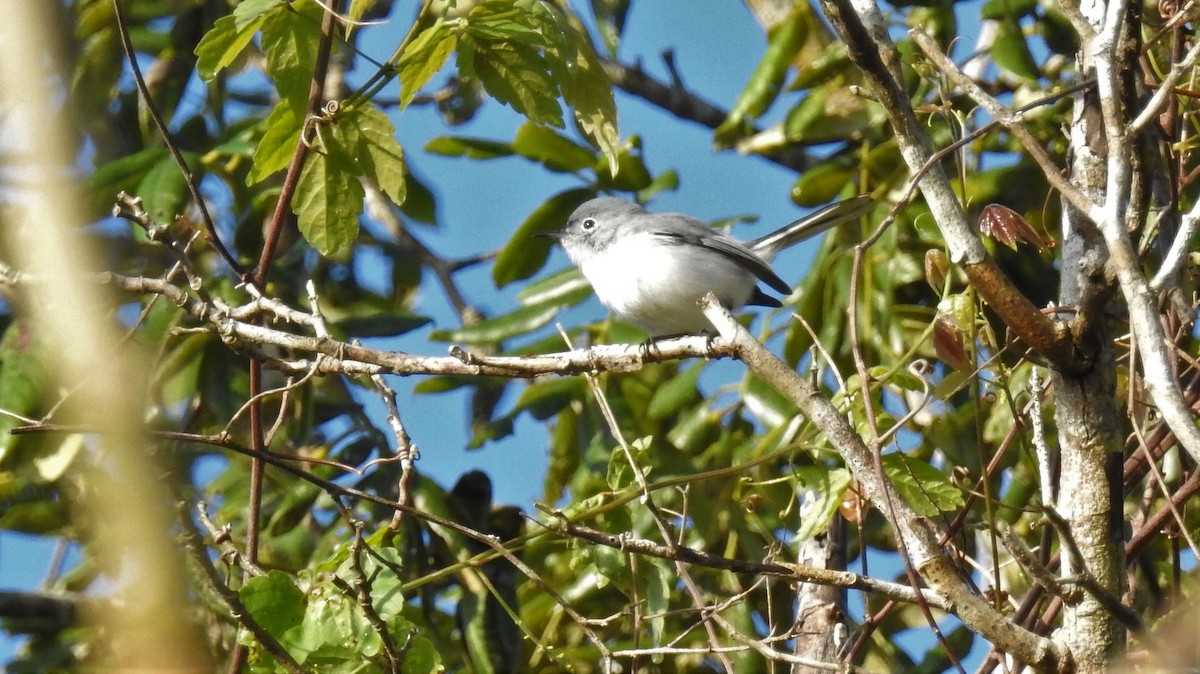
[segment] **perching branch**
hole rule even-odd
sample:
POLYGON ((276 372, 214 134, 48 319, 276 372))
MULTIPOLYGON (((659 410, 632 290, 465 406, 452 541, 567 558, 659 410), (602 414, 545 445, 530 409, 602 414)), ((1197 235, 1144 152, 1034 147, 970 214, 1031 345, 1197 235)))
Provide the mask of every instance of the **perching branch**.
MULTIPOLYGON (((479 356, 457 347, 450 347, 451 356, 424 356, 369 348, 328 338, 298 334, 257 324, 254 317, 264 314, 306 327, 312 324, 311 315, 288 308, 275 300, 262 297, 234 307, 214 299, 211 303, 195 298, 179 287, 156 278, 132 277, 103 272, 95 277, 96 281, 128 292, 162 295, 200 322, 201 329, 214 333, 233 350, 262 357, 269 366, 288 373, 304 374, 314 370, 318 374, 376 375, 380 374, 494 376, 514 378, 526 378, 544 375, 610 371, 621 372, 638 370, 646 364, 688 358, 724 358, 733 355, 729 345, 704 336, 686 336, 656 342, 653 348, 628 344, 602 345, 560 353, 531 356, 479 356), (282 356, 268 346, 292 351, 293 356, 282 356)), ((40 284, 40 278, 0 265, 0 285, 40 284)))

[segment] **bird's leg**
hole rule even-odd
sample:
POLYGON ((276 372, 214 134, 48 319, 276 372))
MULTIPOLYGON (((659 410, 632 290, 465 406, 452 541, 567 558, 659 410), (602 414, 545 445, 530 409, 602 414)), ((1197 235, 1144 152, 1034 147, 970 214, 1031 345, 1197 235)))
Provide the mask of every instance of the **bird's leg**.
POLYGON ((715 354, 714 344, 716 339, 719 335, 712 331, 706 329, 701 333, 705 338, 705 358, 711 360, 715 354))
POLYGON ((643 362, 655 355, 661 356, 661 352, 657 346, 657 342, 665 337, 649 336, 639 344, 639 357, 643 362))

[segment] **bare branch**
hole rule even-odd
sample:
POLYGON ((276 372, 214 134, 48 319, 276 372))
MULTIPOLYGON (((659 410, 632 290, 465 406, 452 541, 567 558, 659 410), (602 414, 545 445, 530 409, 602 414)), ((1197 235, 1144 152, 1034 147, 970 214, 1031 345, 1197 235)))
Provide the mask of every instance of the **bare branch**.
POLYGON ((946 241, 953 261, 962 264, 976 263, 985 259, 987 254, 976 231, 968 221, 962 207, 941 166, 929 160, 935 155, 932 142, 913 112, 908 95, 902 89, 898 72, 901 57, 887 33, 886 24, 876 6, 864 7, 861 16, 851 0, 823 0, 821 4, 827 16, 846 44, 851 58, 870 83, 872 95, 877 99, 888 117, 901 153, 910 171, 918 177, 918 186, 946 241))
POLYGON ((200 193, 198 182, 168 128, 142 76, 125 18, 121 0, 113 0, 114 16, 124 52, 138 90, 138 94, 150 115, 158 132, 179 168, 194 203, 200 213, 205 226, 205 235, 228 266, 241 277, 243 271, 242 267, 223 244, 203 197, 200 193))
POLYGON ((891 484, 882 480, 874 468, 872 453, 842 413, 820 394, 819 390, 759 343, 710 295, 701 301, 705 315, 736 350, 737 357, 781 394, 797 405, 807 418, 817 425, 838 451, 872 503, 883 512, 888 512, 889 501, 897 516, 892 526, 904 542, 922 579, 951 602, 963 622, 1004 650, 1040 669, 1057 670, 1068 661, 1069 655, 1061 645, 1020 628, 974 593, 939 549, 932 525, 918 515, 899 495, 891 484))
POLYGON ((1161 292, 1172 285, 1180 274, 1190 251, 1190 244, 1200 226, 1200 202, 1197 202, 1187 214, 1180 218, 1179 227, 1158 271, 1150 282, 1150 289, 1156 292, 1161 292))
POLYGON ((218 575, 208 558, 203 540, 193 526, 190 517, 190 509, 185 501, 179 501, 177 505, 178 520, 180 524, 183 546, 193 564, 201 571, 210 588, 221 600, 236 622, 250 632, 269 654, 274 658, 291 674, 306 674, 306 671, 276 639, 251 616, 237 593, 228 587, 218 575))
MULTIPOLYGON (((400 463, 401 473, 397 486, 397 502, 406 505, 410 505, 409 485, 413 475, 414 459, 418 451, 411 439, 401 420, 394 390, 388 386, 380 375, 371 375, 371 381, 379 392, 387 410, 387 422, 392 429, 397 442, 395 457, 400 463)), ((403 521, 404 510, 396 510, 389 527, 393 531, 398 531, 403 521)))
MULTIPOLYGON (((896 600, 911 603, 917 603, 917 592, 907 585, 882 580, 850 572, 813 567, 808 565, 777 562, 757 562, 716 556, 681 546, 665 546, 643 539, 607 533, 573 523, 561 513, 542 509, 552 516, 551 521, 540 523, 551 530, 596 544, 654 557, 737 573, 774 576, 796 581, 871 592, 896 600)), ((953 606, 944 596, 931 589, 922 589, 920 594, 931 606, 953 613, 953 606)))
POLYGON ((1094 221, 1098 215, 1098 206, 1088 198, 1063 175, 1062 167, 1058 166, 1024 124, 1020 115, 1012 112, 968 77, 939 49, 930 36, 918 28, 913 28, 908 34, 934 64, 938 70, 1014 135, 1042 170, 1048 181, 1077 209, 1094 221))
MULTIPOLYGON (((374 375, 378 374, 491 376, 525 378, 554 374, 578 374, 586 372, 621 372, 638 370, 648 363, 663 362, 685 358, 729 358, 732 354, 732 348, 721 340, 699 335, 659 340, 651 350, 639 344, 602 345, 560 353, 531 356, 482 356, 452 345, 449 357, 424 356, 367 348, 360 345, 315 336, 299 335, 243 320, 266 310, 281 319, 311 327, 312 315, 288 308, 275 300, 261 298, 235 308, 215 299, 211 304, 191 296, 182 289, 161 279, 102 273, 93 277, 97 282, 113 286, 128 292, 162 295, 201 322, 204 328, 218 335, 230 348, 264 358, 270 366, 287 373, 306 374, 315 367, 317 374, 374 375), (274 352, 268 353, 265 347, 276 347, 303 355, 297 358, 285 358, 274 352), (317 363, 307 357, 324 357, 317 363)), ((0 263, 0 286, 43 283, 40 277, 16 271, 0 263)))

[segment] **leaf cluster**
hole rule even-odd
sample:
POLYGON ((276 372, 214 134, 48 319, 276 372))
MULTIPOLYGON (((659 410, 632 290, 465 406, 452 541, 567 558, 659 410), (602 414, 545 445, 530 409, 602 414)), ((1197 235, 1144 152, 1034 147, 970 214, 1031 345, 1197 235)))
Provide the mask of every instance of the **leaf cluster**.
MULTIPOLYGON (((737 364, 693 362, 648 364, 634 372, 531 380, 431 375, 413 383, 411 395, 462 400, 465 435, 468 450, 515 437, 526 446, 514 464, 545 455, 542 512, 499 505, 492 494, 503 470, 465 472, 451 487, 402 466, 395 437, 368 379, 335 375, 290 380, 267 372, 266 414, 275 424, 268 450, 291 460, 310 480, 272 466, 262 489, 261 574, 230 584, 252 618, 302 666, 317 671, 599 671, 603 650, 712 647, 702 623, 712 613, 763 644, 794 627, 793 580, 668 560, 556 534, 558 517, 603 534, 685 548, 720 559, 798 563, 801 543, 847 532, 847 566, 906 583, 889 560, 898 551, 886 514, 867 508, 860 486, 826 437, 788 399, 737 364), (400 499, 435 520, 387 506, 400 499)), ((384 339, 397 350, 419 352, 454 344, 482 357, 540 354, 563 348, 547 326, 592 295, 578 271, 547 271, 551 243, 531 236, 560 228, 578 204, 613 191, 647 202, 680 182, 675 170, 651 171, 654 137, 620 137, 611 83, 585 25, 596 25, 608 53, 617 55, 631 2, 595 0, 590 24, 564 3, 534 0, 428 3, 394 39, 396 52, 358 84, 311 110, 309 102, 323 10, 315 0, 158 0, 132 4, 130 34, 140 55, 162 65, 154 93, 238 260, 254 263, 288 175, 297 182, 289 207, 297 221, 273 262, 266 294, 308 311, 304 281, 312 279, 332 339, 384 339), (479 163, 519 157, 530 174, 545 172, 578 180, 531 211, 497 252, 468 260, 446 259, 422 240, 437 223, 439 190, 412 166, 429 154, 479 163), (400 145, 394 113, 446 92, 459 103, 482 91, 523 118, 505 138, 446 133, 414 148, 400 145), (511 308, 483 316, 455 279, 482 263, 494 287, 511 293, 511 308), (419 297, 441 291, 457 304, 459 323, 424 333, 419 297), (386 272, 366 278, 364 258, 386 272)), ((1038 474, 1029 415, 1031 363, 960 274, 945 263, 944 243, 923 204, 903 203, 874 245, 854 254, 910 178, 879 104, 850 90, 862 79, 811 6, 798 2, 767 28, 762 61, 713 133, 713 144, 781 163, 788 152, 804 152, 809 169, 797 176, 790 197, 803 206, 868 192, 882 204, 866 221, 830 233, 785 309, 750 324, 761 338, 811 379, 880 451, 880 473, 921 517, 954 533, 952 545, 964 554, 998 547, 992 531, 1006 523, 1033 547, 1040 540, 1038 474)), ((248 445, 245 404, 252 396, 245 356, 162 298, 128 298, 114 319, 151 358, 147 412, 151 430, 192 433, 160 444, 163 478, 186 499, 208 501, 237 546, 246 537, 249 462, 229 447, 248 445)), ((182 173, 124 82, 109 2, 79 0, 70 6, 79 43, 68 97, 75 130, 94 151, 86 185, 98 219, 121 189, 138 196, 176 242, 187 242, 202 226, 182 173)), ((104 584, 91 544, 98 526, 69 505, 88 496, 80 465, 90 460, 82 434, 5 434, 0 437, 0 529, 75 542, 84 560, 54 581, 55 590, 88 592, 104 584)), ((1057 211, 1047 183, 1010 135, 997 131, 961 146, 944 161, 968 210, 1001 204, 1052 243, 1057 211)), ((988 0, 980 16, 999 23, 988 86, 1015 101, 1076 76, 1047 53, 1073 54, 1075 45, 1056 11, 1030 1, 988 0)), ((187 253, 197 284, 167 275, 177 258, 136 228, 100 237, 116 270, 171 279, 196 297, 242 307, 250 299, 202 241, 187 253)), ((63 400, 45 375, 49 355, 14 305, 5 305, 0 343, 0 410, 39 420, 63 400)), ((946 147, 971 130, 973 107, 901 41, 901 71, 933 140, 946 147)), ((925 622, 917 607, 906 607, 877 622, 858 661, 881 671, 938 671, 951 666, 937 649, 909 655, 894 637, 925 622)), ((253 672, 286 670, 193 575, 194 605, 218 659, 243 645, 253 672)), ((1005 271, 1037 305, 1052 299, 1057 272, 1054 248, 992 247, 1005 271)), ((895 26, 922 26, 948 46, 960 31, 960 6, 893 3, 895 26)), ((1026 124, 1057 160, 1067 155, 1060 131, 1070 103, 1058 101, 1026 115, 1026 124)), ((607 318, 564 331, 573 344, 642 340, 644 334, 607 318)), ((37 640, 24 661, 72 669, 92 665, 37 640)), ((661 671, 715 671, 712 656, 688 653, 653 660, 661 671)), ((1033 581, 1016 564, 988 570, 1014 595, 1035 592, 1033 581)), ((1147 566, 1156 583, 1171 576, 1167 541, 1157 541, 1147 566)), ((769 671, 772 665, 749 649, 727 657, 737 672, 769 671)), ((946 639, 961 654, 975 647, 979 636, 957 624, 946 639)), ((357 28, 339 32, 336 50, 355 58, 357 28)), ((88 644, 96 635, 49 631, 51 643, 88 644)), ((348 15, 365 18, 389 3, 354 0, 348 15)), ((878 610, 883 600, 865 594, 850 619, 878 610)), ((1055 443, 1052 400, 1040 412, 1055 443)), ((416 444, 435 452, 444 438, 417 437, 416 444)), ((1116 376, 1127 392, 1135 379, 1123 364, 1116 376)), ((22 424, 0 415, 0 431, 22 424)))

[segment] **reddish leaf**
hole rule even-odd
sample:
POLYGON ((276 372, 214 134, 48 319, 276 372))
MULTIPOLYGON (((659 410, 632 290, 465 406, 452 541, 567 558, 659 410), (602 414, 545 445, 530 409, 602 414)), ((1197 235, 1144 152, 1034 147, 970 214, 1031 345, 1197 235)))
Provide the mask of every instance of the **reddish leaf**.
POLYGON ((942 315, 937 317, 934 328, 933 339, 935 350, 939 358, 960 372, 969 373, 974 370, 974 366, 968 355, 963 343, 961 333, 950 317, 942 315))
POLYGON ((979 219, 979 228, 982 233, 1015 250, 1017 243, 1022 241, 1032 243, 1040 249, 1046 249, 1048 245, 1029 225, 1027 221, 1018 213, 1006 207, 996 204, 989 204, 983 209, 979 219))
POLYGON ((946 278, 949 270, 949 262, 945 252, 939 249, 930 249, 926 251, 924 258, 924 271, 926 281, 935 292, 940 293, 944 290, 946 278))

